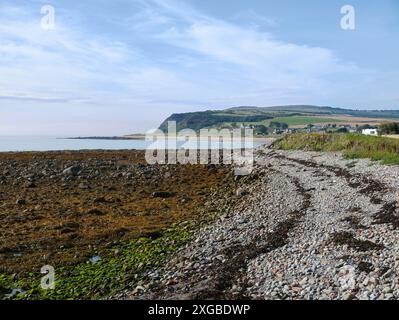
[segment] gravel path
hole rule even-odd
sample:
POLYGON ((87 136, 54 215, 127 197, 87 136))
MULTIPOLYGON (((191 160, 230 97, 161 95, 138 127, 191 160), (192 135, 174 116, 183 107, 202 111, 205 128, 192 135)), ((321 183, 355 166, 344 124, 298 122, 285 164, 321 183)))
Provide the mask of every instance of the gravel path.
POLYGON ((246 183, 245 190, 241 189, 242 201, 230 214, 222 217, 212 225, 198 232, 194 241, 180 250, 166 267, 151 274, 150 286, 141 286, 121 297, 131 299, 347 299, 399 299, 399 209, 399 167, 391 167, 374 164, 366 160, 351 161, 343 160, 339 154, 295 151, 275 151, 265 147, 256 154, 256 168, 246 183))

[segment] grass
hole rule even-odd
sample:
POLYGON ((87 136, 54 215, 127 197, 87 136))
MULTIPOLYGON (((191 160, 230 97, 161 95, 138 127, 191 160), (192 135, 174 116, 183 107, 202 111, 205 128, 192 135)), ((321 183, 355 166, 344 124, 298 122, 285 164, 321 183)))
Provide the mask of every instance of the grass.
POLYGON ((293 135, 288 135, 276 143, 276 148, 287 150, 294 149, 294 150, 317 151, 334 152, 338 151, 343 152, 344 158, 351 159, 368 158, 374 161, 381 161, 382 164, 393 165, 399 165, 399 140, 383 137, 368 136, 356 134, 291 134, 293 135))
MULTIPOLYGON (((290 127, 295 126, 305 126, 309 124, 319 124, 326 123, 335 124, 345 122, 344 120, 329 118, 316 117, 306 116, 284 116, 280 117, 275 117, 275 118, 257 122, 244 122, 245 125, 262 125, 269 126, 271 122, 276 122, 285 123, 289 125, 290 127)), ((224 123, 220 126, 227 125, 233 125, 230 121, 229 123, 224 123)), ((237 122, 237 124, 241 124, 241 122, 237 122)))
POLYGON ((264 121, 264 125, 269 125, 271 121, 275 122, 286 123, 290 126, 294 126, 311 124, 322 123, 329 123, 333 124, 335 123, 344 122, 343 121, 335 119, 329 118, 313 117, 301 116, 294 116, 290 117, 277 117, 273 119, 264 121))

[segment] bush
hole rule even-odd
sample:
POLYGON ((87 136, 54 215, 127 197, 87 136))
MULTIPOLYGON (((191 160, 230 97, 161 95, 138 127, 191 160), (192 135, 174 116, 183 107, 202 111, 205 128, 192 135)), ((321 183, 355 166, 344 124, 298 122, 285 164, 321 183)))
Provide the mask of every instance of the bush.
POLYGON ((286 123, 276 122, 272 121, 269 126, 270 128, 283 130, 288 129, 289 125, 286 123))
POLYGON ((399 134, 399 123, 393 122, 391 123, 384 123, 380 125, 379 129, 379 133, 383 135, 386 134, 399 134))

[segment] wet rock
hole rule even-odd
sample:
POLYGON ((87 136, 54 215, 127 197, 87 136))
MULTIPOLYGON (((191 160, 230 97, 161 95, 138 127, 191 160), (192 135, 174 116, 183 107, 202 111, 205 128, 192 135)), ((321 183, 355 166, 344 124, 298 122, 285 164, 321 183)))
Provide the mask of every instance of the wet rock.
POLYGON ((72 221, 68 222, 64 224, 63 225, 64 228, 78 229, 80 228, 80 224, 76 222, 72 221))
POLYGON ((81 166, 79 165, 74 165, 69 167, 64 170, 63 170, 62 174, 65 175, 70 176, 74 176, 78 175, 78 174, 81 170, 81 166))
POLYGON ((102 216, 104 215, 107 214, 102 211, 96 208, 92 208, 94 209, 91 209, 86 213, 91 215, 102 216))
POLYGON ((16 201, 16 205, 26 205, 27 203, 25 199, 19 199, 16 201))
POLYGON ((168 198, 175 197, 176 195, 176 193, 174 192, 158 191, 154 192, 153 192, 152 196, 155 198, 168 198))
POLYGON ((60 233, 63 234, 73 233, 75 230, 76 229, 64 227, 60 229, 60 233))
POLYGON ((108 201, 104 198, 106 197, 100 197, 96 198, 92 201, 95 203, 105 203, 108 201))

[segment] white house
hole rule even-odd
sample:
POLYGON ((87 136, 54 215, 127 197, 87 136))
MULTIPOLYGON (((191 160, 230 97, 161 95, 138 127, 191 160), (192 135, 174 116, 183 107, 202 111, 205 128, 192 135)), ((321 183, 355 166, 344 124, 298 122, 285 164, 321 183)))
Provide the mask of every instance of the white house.
POLYGON ((364 129, 362 130, 362 134, 367 135, 374 135, 374 136, 378 135, 378 130, 373 128, 374 129, 369 128, 371 129, 364 129))

